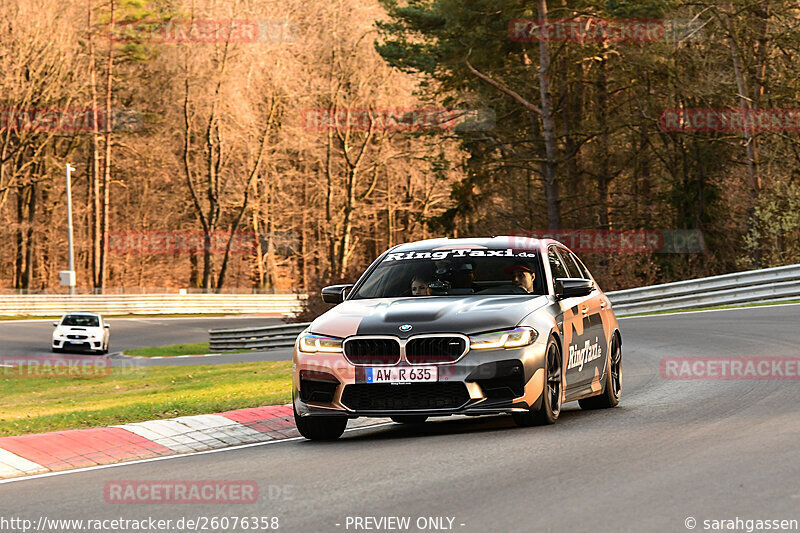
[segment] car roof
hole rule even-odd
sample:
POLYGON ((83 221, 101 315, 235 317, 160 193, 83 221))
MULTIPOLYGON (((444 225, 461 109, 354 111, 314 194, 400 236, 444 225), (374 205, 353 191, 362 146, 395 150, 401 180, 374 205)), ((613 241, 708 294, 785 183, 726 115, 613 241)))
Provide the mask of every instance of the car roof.
POLYGON ((80 311, 76 312, 69 312, 62 316, 71 316, 75 315, 90 316, 101 317, 101 315, 97 313, 91 312, 85 312, 80 311))
POLYGON ((394 252, 399 252, 429 250, 440 248, 445 249, 452 247, 464 247, 466 246, 478 248, 497 249, 532 249, 541 250, 551 244, 565 245, 553 239, 539 239, 521 236, 502 236, 452 239, 446 238, 431 239, 407 243, 398 245, 391 249, 394 252))

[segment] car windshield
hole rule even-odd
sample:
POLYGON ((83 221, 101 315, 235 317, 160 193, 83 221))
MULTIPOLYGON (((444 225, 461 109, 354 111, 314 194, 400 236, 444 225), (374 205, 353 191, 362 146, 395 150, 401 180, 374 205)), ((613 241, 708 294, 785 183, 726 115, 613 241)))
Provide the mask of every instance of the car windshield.
POLYGON ((66 315, 63 319, 61 325, 64 326, 95 327, 99 327, 99 321, 98 317, 89 315, 66 315))
POLYGON ((476 247, 470 248, 422 250, 387 254, 358 289, 352 298, 357 299, 422 296, 454 296, 476 294, 485 295, 532 294, 541 295, 546 293, 539 252, 535 250, 491 249, 476 247))

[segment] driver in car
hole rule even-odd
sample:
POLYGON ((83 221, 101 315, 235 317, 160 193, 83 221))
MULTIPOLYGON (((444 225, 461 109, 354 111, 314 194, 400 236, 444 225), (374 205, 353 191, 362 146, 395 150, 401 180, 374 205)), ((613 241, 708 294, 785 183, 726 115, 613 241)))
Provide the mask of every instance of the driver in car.
POLYGON ((470 289, 474 291, 480 289, 474 285, 475 274, 474 265, 470 262, 458 262, 454 264, 455 270, 453 274, 453 288, 462 289, 470 289))
POLYGON ((532 293, 534 289, 533 283, 535 278, 535 273, 527 266, 521 264, 518 264, 507 267, 505 270, 506 274, 510 276, 512 285, 522 289, 528 293, 532 293))
POLYGON ((481 288, 474 283, 475 277, 475 265, 469 260, 456 261, 446 260, 435 261, 436 268, 435 273, 436 280, 429 284, 431 290, 446 290, 450 294, 466 294, 470 292, 478 292, 481 288))

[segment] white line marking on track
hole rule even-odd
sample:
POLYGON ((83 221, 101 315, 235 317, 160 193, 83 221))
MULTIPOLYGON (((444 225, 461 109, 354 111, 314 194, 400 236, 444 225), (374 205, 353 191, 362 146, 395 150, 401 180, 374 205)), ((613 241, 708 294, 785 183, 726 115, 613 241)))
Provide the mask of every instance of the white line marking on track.
MULTIPOLYGON (((201 451, 143 459, 133 461, 94 466, 62 471, 45 473, 22 477, 6 479, 0 479, 0 485, 42 478, 110 468, 179 458, 209 454, 230 451, 259 446, 304 440, 302 436, 290 438, 274 440, 249 444, 239 445, 223 448, 201 451)), ((347 433, 368 429, 392 426, 397 425, 393 422, 387 422, 378 424, 350 428, 344 431, 347 433)))

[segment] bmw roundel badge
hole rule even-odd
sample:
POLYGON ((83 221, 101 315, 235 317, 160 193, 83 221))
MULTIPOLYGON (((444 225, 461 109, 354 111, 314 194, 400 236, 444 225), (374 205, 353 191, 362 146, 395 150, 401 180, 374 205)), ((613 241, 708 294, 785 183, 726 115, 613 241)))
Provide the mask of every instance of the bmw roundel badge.
POLYGON ((403 332, 407 332, 411 330, 412 329, 412 325, 408 324, 404 324, 400 326, 399 325, 399 330, 403 332))

